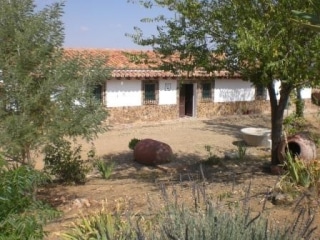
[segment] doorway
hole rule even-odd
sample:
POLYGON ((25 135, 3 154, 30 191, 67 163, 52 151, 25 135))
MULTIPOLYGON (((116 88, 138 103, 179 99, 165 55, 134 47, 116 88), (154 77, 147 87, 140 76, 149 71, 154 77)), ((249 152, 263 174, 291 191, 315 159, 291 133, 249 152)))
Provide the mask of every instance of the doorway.
POLYGON ((179 116, 182 117, 189 116, 193 116, 193 94, 194 96, 193 84, 183 84, 180 86, 179 101, 179 116))

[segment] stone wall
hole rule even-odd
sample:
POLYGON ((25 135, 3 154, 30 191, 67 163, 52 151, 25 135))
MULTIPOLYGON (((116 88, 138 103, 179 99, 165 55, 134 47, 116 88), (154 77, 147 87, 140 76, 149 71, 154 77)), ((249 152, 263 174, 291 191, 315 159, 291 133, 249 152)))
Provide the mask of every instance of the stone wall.
MULTIPOLYGON (((126 124, 140 122, 154 122, 158 121, 178 119, 179 117, 179 110, 178 105, 142 105, 144 106, 130 107, 107 108, 108 114, 107 123, 112 124, 126 124)), ((270 113, 270 102, 265 100, 258 100, 250 102, 238 102, 220 103, 216 103, 209 101, 201 101, 197 103, 196 116, 199 118, 210 118, 218 116, 249 114, 265 114, 270 113)), ((311 100, 305 100, 305 112, 313 112, 318 111, 319 107, 311 103, 311 100)), ((291 104, 289 110, 294 112, 295 108, 294 104, 291 104)))
POLYGON ((157 121, 177 119, 179 115, 178 105, 142 105, 144 106, 130 107, 107 108, 108 114, 107 122, 111 124, 117 123, 122 124, 138 122, 144 122, 157 121))
POLYGON ((225 103, 203 102, 199 102, 197 108, 197 117, 202 118, 209 118, 217 116, 229 115, 240 114, 257 114, 266 113, 270 112, 270 105, 269 101, 257 100, 256 101, 250 102, 231 102, 225 103))

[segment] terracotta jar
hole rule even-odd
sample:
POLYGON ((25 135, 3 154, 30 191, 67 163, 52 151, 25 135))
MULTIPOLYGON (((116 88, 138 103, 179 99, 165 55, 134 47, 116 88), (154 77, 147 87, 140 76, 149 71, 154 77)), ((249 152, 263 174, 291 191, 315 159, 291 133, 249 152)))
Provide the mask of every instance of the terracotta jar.
POLYGON ((156 140, 150 139, 143 139, 138 142, 134 148, 134 158, 137 162, 148 165, 156 165, 170 162, 171 161, 173 157, 173 153, 171 147, 167 144, 156 140))
POLYGON ((301 133, 290 136, 286 138, 288 139, 283 139, 280 143, 277 150, 278 154, 278 157, 280 164, 284 162, 286 157, 286 155, 289 151, 295 158, 295 156, 304 161, 307 162, 311 161, 316 159, 317 155, 316 150, 316 146, 314 142, 309 138, 308 138, 306 134, 301 133))

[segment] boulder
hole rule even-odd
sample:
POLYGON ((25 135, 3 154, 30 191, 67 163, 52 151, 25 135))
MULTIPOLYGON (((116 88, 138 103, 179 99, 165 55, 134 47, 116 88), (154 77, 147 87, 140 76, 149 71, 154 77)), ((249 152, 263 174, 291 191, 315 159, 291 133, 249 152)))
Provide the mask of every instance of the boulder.
POLYGON ((171 147, 167 144, 156 140, 150 139, 142 139, 135 145, 134 150, 134 160, 142 164, 149 165, 155 165, 167 163, 171 161, 173 156, 173 153, 171 147))

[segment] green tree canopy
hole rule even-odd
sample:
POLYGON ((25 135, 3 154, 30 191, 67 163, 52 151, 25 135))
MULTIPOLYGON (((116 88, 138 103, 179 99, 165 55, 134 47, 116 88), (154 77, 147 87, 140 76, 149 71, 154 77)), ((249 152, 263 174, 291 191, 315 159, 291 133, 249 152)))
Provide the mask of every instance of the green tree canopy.
POLYGON ((292 11, 292 12, 294 15, 293 21, 295 21, 311 30, 318 31, 320 31, 320 0, 309 0, 311 4, 312 8, 310 12, 306 12, 298 10, 299 9, 293 10, 292 11))
POLYGON ((308 12, 312 7, 311 1, 293 0, 256 0, 252 1, 242 0, 217 0, 213 1, 203 0, 156 0, 152 1, 142 1, 148 8, 156 5, 168 9, 174 13, 174 18, 159 17, 143 20, 149 22, 158 21, 158 35, 144 36, 142 30, 137 28, 137 32, 131 36, 136 43, 143 45, 150 45, 164 60, 168 56, 178 53, 180 57, 179 61, 168 63, 164 61, 162 68, 169 70, 187 70, 191 71, 198 68, 210 71, 222 69, 228 70, 232 73, 237 72, 245 79, 257 86, 267 87, 269 93, 271 109, 272 131, 272 164, 278 164, 277 147, 281 140, 283 115, 290 93, 295 89, 318 84, 319 55, 320 45, 318 33, 309 31, 292 21, 292 10, 297 9, 308 12), (275 80, 281 81, 280 97, 276 95, 275 80))
POLYGON ((92 56, 76 54, 67 54, 62 47, 64 39, 64 30, 61 18, 63 12, 64 2, 59 2, 49 5, 37 11, 33 0, 0 0, 0 65, 1 75, 0 98, 0 145, 6 156, 14 160, 32 164, 32 158, 31 153, 41 149, 46 143, 67 137, 75 137, 79 136, 90 138, 103 129, 102 120, 106 118, 106 113, 100 103, 93 98, 93 88, 107 77, 109 73, 104 66, 106 60, 92 56))

